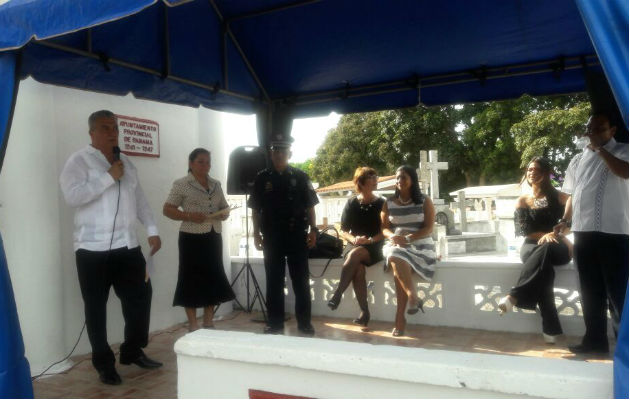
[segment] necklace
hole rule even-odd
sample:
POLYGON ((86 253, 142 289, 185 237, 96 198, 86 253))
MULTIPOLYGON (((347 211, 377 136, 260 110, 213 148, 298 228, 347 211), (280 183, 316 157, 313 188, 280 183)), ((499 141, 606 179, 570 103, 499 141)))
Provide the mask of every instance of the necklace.
POLYGON ((407 205, 412 204, 410 203, 414 200, 411 198, 407 199, 409 200, 403 201, 400 197, 398 198, 401 205, 407 205))
POLYGON ((548 206, 548 201, 545 195, 544 197, 540 198, 536 198, 535 196, 533 203, 535 208, 544 208, 548 206))

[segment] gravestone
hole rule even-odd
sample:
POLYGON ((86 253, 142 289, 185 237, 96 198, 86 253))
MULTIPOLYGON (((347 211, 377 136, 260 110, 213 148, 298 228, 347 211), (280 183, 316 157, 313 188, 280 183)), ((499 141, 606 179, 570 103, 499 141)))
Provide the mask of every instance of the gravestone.
POLYGON ((439 186, 438 171, 448 169, 448 162, 442 162, 438 161, 438 150, 429 150, 428 155, 428 162, 427 159, 427 151, 420 151, 420 162, 418 172, 420 181, 424 182, 428 182, 430 197, 435 204, 444 204, 443 200, 439 198, 439 186))

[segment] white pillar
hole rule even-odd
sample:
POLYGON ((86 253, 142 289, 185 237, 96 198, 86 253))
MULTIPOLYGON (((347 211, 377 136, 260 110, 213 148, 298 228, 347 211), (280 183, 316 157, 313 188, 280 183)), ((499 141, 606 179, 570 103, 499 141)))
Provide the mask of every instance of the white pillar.
POLYGON ((467 222, 466 211, 465 192, 463 191, 459 191, 458 194, 458 207, 460 211, 460 228, 462 232, 462 233, 467 231, 467 222))

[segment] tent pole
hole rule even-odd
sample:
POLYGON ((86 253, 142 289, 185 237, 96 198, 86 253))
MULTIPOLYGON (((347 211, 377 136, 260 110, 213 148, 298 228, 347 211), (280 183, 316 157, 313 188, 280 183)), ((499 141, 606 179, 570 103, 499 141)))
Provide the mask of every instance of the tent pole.
POLYGON ((227 36, 227 32, 226 28, 227 28, 225 24, 222 24, 222 64, 223 72, 223 88, 227 90, 229 89, 228 62, 227 36))
POLYGON ((320 2, 322 0, 307 0, 305 1, 299 1, 295 3, 288 4, 281 6, 271 8, 253 12, 243 14, 232 17, 226 20, 229 23, 236 21, 259 16, 270 13, 287 10, 288 9, 307 5, 320 2))
POLYGON ((228 23, 226 23, 224 18, 220 10, 216 4, 214 0, 208 0, 214 9, 221 23, 225 25, 225 29, 227 33, 231 39, 238 52, 246 66, 250 74, 255 81, 262 93, 265 100, 269 102, 271 100, 264 86, 260 80, 256 72, 245 54, 236 38, 230 28, 228 23))
POLYGON ((86 44, 87 51, 90 53, 92 53, 92 29, 90 28, 89 27, 86 31, 87 35, 86 40, 87 43, 86 44))
MULTIPOLYGON (((382 94, 399 92, 409 90, 418 90, 414 81, 407 79, 377 84, 317 92, 292 97, 281 100, 292 102, 297 105, 313 104, 329 101, 343 97, 346 98, 351 98, 382 94)), ((478 78, 473 76, 469 73, 466 75, 460 73, 452 76, 458 76, 463 78, 450 80, 446 79, 436 82, 431 82, 442 78, 442 76, 436 77, 426 77, 421 79, 419 83, 423 89, 431 87, 435 87, 474 82, 479 82, 478 78)), ((553 72, 557 70, 552 67, 547 67, 529 71, 506 73, 485 76, 485 80, 499 79, 518 76, 525 76, 553 72)), ((566 66, 563 70, 583 69, 583 64, 575 64, 577 65, 566 66)), ((601 65, 597 62, 586 63, 588 67, 601 65)))
MULTIPOLYGON (((167 79, 212 91, 253 102, 259 102, 259 100, 255 97, 232 91, 223 89, 218 89, 214 86, 201 83, 184 78, 181 78, 170 74, 167 79)), ((42 41, 43 42, 33 42, 36 44, 75 54, 100 60, 99 55, 82 50, 55 43, 42 41)), ((162 76, 162 72, 113 58, 109 58, 107 63, 143 72, 160 77, 162 76)))
POLYGON ((169 23, 168 12, 168 7, 162 2, 163 22, 163 31, 164 29, 163 38, 163 53, 164 67, 164 71, 162 75, 164 79, 171 75, 170 47, 169 23))

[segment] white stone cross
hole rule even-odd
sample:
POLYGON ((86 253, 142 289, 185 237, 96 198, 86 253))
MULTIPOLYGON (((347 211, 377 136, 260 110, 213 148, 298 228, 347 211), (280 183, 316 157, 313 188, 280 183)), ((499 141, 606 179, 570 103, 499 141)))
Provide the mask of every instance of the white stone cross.
POLYGON ((439 189, 438 170, 448 170, 448 162, 438 162, 438 154, 437 150, 429 150, 429 161, 426 161, 426 151, 420 151, 419 178, 421 181, 426 182, 427 177, 430 177, 430 196, 433 201, 439 198, 439 189))
POLYGON ((428 165, 428 158, 427 151, 421 150, 419 153, 420 161, 419 165, 419 169, 417 170, 418 176, 420 183, 421 189, 424 193, 428 193, 428 189, 431 177, 430 170, 422 167, 428 165))

